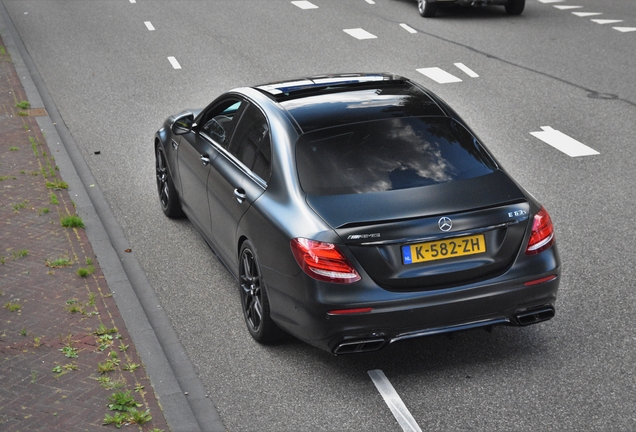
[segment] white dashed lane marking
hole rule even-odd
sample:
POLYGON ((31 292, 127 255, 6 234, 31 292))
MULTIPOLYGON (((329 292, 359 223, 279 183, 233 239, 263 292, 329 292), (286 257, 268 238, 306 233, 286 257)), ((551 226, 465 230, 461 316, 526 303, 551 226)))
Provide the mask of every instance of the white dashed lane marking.
POLYGON ((600 12, 572 12, 572 14, 573 14, 580 17, 585 17, 602 15, 602 13, 600 12))
POLYGON ((613 29, 617 30, 617 31, 625 33, 626 32, 636 32, 636 27, 613 27, 613 29))
POLYGON ((353 29, 344 29, 343 31, 352 36, 360 40, 369 39, 374 39, 378 37, 374 35, 361 28, 355 28, 353 29))
POLYGON ((465 73, 470 77, 475 78, 480 76, 462 63, 455 63, 453 64, 465 73))
POLYGON ((554 7, 561 10, 565 10, 582 8, 584 6, 578 6, 558 5, 554 5, 554 7))
POLYGON ((171 56, 169 57, 168 58, 169 62, 170 62, 174 69, 181 69, 181 65, 179 63, 176 59, 175 57, 171 56))
POLYGON ((144 23, 148 30, 150 31, 154 31, 155 29, 151 22, 149 21, 145 21, 144 23))
POLYGON ((410 33, 414 34, 418 32, 417 31, 411 27, 404 23, 401 23, 400 26, 401 27, 410 33))
POLYGON ((404 432, 421 432, 421 429, 390 382, 385 375, 382 370, 377 369, 368 371, 368 374, 387 405, 400 425, 404 432))
POLYGON ((298 7, 302 9, 316 9, 319 7, 315 5, 308 1, 292 1, 291 3, 298 7))
POLYGON ((441 84, 459 82, 463 81, 461 79, 449 73, 438 67, 430 67, 428 68, 423 68, 417 69, 418 72, 437 82, 441 84))
POLYGON ((587 156, 600 154, 597 151, 559 131, 547 126, 542 126, 543 131, 537 132, 530 132, 530 134, 571 157, 587 156))

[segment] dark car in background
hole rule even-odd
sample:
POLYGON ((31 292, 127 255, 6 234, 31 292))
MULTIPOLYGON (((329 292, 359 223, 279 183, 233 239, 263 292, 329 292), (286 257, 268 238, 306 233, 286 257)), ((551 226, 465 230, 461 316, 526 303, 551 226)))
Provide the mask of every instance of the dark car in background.
POLYGON ((455 5, 470 6, 475 6, 500 5, 504 6, 507 14, 512 15, 520 15, 523 11, 525 7, 525 0, 418 0, 418 10, 421 16, 426 17, 433 17, 436 15, 439 6, 455 5))
POLYGON ((380 73, 323 75, 230 90, 203 109, 189 110, 168 118, 154 137, 157 183, 161 207, 169 218, 181 217, 185 213, 238 282, 246 326, 253 338, 263 344, 278 340, 282 330, 331 353, 344 354, 373 351, 397 341, 434 334, 498 325, 524 326, 553 318, 561 268, 551 218, 545 209, 508 175, 457 113, 432 92, 402 76, 380 73))

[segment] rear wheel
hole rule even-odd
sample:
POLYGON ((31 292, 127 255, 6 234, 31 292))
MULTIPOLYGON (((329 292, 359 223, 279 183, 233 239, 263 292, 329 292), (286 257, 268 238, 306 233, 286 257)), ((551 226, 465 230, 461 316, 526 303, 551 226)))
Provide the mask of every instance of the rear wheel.
POLYGON ((523 11, 525 7, 525 0, 509 0, 505 7, 507 14, 512 15, 520 15, 523 11))
POLYGON ((159 144, 156 149, 156 176, 158 192, 161 206, 165 215, 171 218, 180 218, 184 216, 180 201, 167 167, 166 157, 162 147, 159 144))
POLYGON ((437 4, 435 3, 431 3, 430 1, 422 0, 418 0, 418 10, 421 16, 424 17, 434 17, 437 11, 437 4))
POLYGON ((245 241, 241 248, 239 264, 239 277, 241 301, 244 316, 248 330, 253 338, 260 343, 270 343, 280 338, 282 332, 271 319, 268 296, 263 282, 257 257, 253 247, 249 241, 245 241))

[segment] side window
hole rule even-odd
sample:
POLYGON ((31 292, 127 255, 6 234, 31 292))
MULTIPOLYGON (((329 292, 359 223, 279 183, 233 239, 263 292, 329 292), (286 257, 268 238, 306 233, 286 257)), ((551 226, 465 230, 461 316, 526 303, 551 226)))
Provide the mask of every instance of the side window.
POLYGON ((248 168, 261 178, 267 182, 269 180, 271 159, 271 144, 268 124, 266 118, 258 108, 253 105, 249 105, 242 116, 238 125, 230 146, 229 151, 235 156, 248 168))
POLYGON ((200 123, 200 132, 206 135, 220 145, 227 149, 232 132, 239 118, 239 113, 242 103, 239 99, 228 99, 208 109, 201 118, 200 123))

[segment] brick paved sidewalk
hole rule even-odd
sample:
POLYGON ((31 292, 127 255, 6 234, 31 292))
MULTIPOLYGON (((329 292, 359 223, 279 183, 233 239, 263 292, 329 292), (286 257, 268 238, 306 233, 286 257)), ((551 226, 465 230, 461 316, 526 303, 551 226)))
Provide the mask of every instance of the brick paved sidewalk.
POLYGON ((27 98, 9 56, 0 38, 0 431, 52 431, 117 430, 114 424, 102 425, 107 417, 128 424, 132 415, 109 409, 113 393, 123 398, 127 392, 136 400, 138 424, 151 417, 147 423, 127 427, 143 430, 169 430, 143 366, 113 299, 83 228, 64 228, 60 220, 75 215, 74 206, 55 166, 55 154, 51 154, 33 116, 46 114, 19 104, 27 98))

